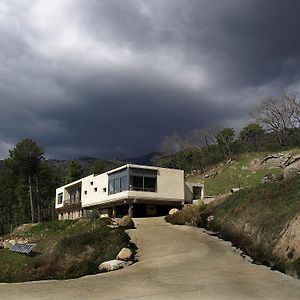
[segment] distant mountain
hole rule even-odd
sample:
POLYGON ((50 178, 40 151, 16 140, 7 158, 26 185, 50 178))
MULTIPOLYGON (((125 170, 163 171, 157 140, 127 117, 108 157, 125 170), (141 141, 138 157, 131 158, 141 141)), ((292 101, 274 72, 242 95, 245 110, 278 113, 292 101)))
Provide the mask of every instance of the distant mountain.
MULTIPOLYGON (((46 161, 57 170, 56 171, 56 172, 58 176, 67 176, 68 174, 69 169, 69 165, 72 160, 64 160, 50 159, 46 161)), ((83 173, 82 177, 89 175, 92 173, 92 169, 95 163, 98 159, 97 159, 93 157, 79 157, 81 158, 74 160, 79 162, 82 167, 83 171, 83 173)), ((116 168, 125 164, 125 162, 116 160, 103 160, 99 159, 103 164, 104 172, 116 168)))
POLYGON ((152 152, 145 155, 137 157, 133 157, 124 159, 121 160, 130 163, 136 164, 147 165, 153 165, 153 160, 152 162, 153 157, 158 153, 156 152, 152 152))

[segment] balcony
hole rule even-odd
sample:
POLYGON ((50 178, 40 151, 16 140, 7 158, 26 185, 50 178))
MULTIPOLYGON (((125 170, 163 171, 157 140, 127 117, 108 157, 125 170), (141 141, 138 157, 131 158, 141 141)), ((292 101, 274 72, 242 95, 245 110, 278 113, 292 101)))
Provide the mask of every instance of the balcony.
POLYGON ((63 204, 65 205, 63 206, 68 206, 76 204, 81 204, 81 197, 73 197, 75 198, 71 198, 65 199, 63 204))

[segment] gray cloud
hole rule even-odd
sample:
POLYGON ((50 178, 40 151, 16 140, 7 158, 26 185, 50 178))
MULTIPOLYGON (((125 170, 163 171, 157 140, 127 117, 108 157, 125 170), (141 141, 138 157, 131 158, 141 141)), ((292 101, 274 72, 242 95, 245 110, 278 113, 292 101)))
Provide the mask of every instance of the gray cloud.
POLYGON ((6 1, 0 3, 0 104, 0 155, 5 158, 8 149, 22 138, 31 137, 44 147, 49 157, 70 158, 87 155, 109 158, 123 157, 143 154, 157 149, 162 137, 175 131, 184 133, 192 129, 218 125, 233 126, 238 130, 247 120, 249 112, 262 97, 299 89, 300 42, 298 36, 300 4, 295 0, 280 1, 268 0, 189 1, 171 0, 78 1, 74 0, 52 1, 6 1))

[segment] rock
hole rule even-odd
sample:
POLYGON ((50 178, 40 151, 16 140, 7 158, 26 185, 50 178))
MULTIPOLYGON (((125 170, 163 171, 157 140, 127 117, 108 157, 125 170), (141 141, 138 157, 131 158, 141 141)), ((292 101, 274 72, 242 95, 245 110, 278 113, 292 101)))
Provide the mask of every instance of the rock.
POLYGON ((17 243, 16 240, 12 239, 13 240, 9 240, 9 242, 11 245, 15 245, 17 243))
POLYGON ((117 254, 117 259, 119 260, 126 261, 130 260, 130 257, 131 259, 133 253, 132 253, 131 249, 127 248, 122 248, 118 255, 117 254))
POLYGON ((207 222, 209 223, 213 221, 214 220, 214 216, 212 215, 211 215, 207 217, 207 222))
POLYGON ((117 260, 117 259, 115 260, 107 261, 100 264, 98 268, 100 272, 107 272, 115 270, 121 269, 129 265, 127 262, 121 260, 117 260))
POLYGON ((5 249, 10 249, 12 246, 12 244, 7 240, 6 239, 3 243, 4 250, 5 249))
POLYGON ((0 249, 4 249, 3 241, 0 241, 0 249))
POLYGON ((21 239, 17 239, 17 243, 20 244, 25 244, 29 242, 27 239, 19 238, 21 239))
POLYGON ((169 215, 172 215, 180 211, 178 210, 180 209, 174 208, 173 208, 169 211, 169 215))
POLYGON ((232 163, 234 161, 230 158, 226 163, 226 165, 228 165, 232 163))
POLYGON ((292 178, 296 176, 299 176, 300 174, 300 162, 299 160, 290 165, 285 168, 284 169, 284 179, 286 180, 290 178, 292 178))
POLYGON ((124 228, 129 229, 134 229, 135 227, 134 221, 133 221, 131 217, 127 215, 128 216, 124 216, 119 222, 119 225, 124 228))

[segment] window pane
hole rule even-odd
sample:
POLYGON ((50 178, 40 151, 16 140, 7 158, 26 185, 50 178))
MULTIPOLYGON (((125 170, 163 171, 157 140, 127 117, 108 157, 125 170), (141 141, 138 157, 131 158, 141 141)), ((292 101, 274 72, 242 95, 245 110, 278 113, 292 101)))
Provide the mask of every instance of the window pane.
POLYGON ((109 182, 109 194, 113 194, 113 182, 111 179, 109 182))
POLYGON ((118 179, 114 179, 114 193, 116 193, 120 192, 120 178, 116 178, 118 179))
POLYGON ((156 178, 154 178, 144 177, 144 191, 155 192, 156 190, 156 178))
POLYGON ((132 184, 133 190, 142 191, 143 189, 143 177, 136 176, 132 176, 132 184))
POLYGON ((127 189, 127 176, 124 176, 120 178, 120 183, 121 181, 120 185, 121 187, 120 191, 126 191, 127 189))

